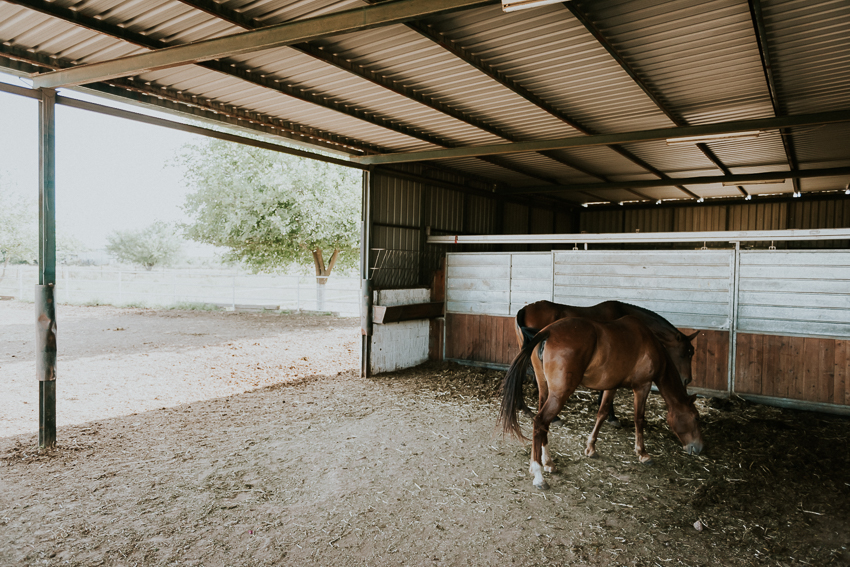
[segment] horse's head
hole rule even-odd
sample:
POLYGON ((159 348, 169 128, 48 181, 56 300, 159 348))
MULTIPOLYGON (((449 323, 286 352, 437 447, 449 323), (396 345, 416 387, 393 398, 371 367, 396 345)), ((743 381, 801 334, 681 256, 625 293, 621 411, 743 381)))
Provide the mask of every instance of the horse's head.
POLYGON ((677 333, 674 343, 671 348, 667 349, 684 385, 689 384, 692 380, 692 361, 695 351, 691 341, 699 334, 699 330, 690 335, 685 335, 681 333, 677 333))
POLYGON ((669 426, 677 436, 682 444, 684 449, 690 454, 698 455, 704 447, 702 436, 699 427, 699 415, 694 403, 697 395, 690 395, 684 403, 675 404, 675 406, 668 404, 668 408, 667 421, 669 426))

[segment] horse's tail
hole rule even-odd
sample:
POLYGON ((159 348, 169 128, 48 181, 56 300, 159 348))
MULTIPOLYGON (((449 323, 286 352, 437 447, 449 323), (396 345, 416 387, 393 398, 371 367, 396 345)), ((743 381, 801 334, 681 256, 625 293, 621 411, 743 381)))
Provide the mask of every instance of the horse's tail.
POLYGON ((521 308, 517 313, 515 320, 516 327, 519 331, 522 338, 522 348, 524 348, 532 339, 538 331, 538 329, 530 328, 525 325, 525 313, 526 307, 521 308))
POLYGON ((502 400, 500 409, 499 422, 502 427, 503 433, 512 435, 522 440, 526 440, 521 431, 517 418, 517 411, 524 406, 522 388, 527 366, 530 362, 532 354, 538 345, 549 337, 550 331, 544 330, 533 336, 523 347, 513 361, 505 376, 502 386, 502 400))

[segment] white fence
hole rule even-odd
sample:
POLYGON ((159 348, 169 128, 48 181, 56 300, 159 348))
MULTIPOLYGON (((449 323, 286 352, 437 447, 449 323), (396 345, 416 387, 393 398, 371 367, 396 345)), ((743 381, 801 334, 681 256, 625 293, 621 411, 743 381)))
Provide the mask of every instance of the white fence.
MULTIPOLYGON (((318 310, 316 276, 250 274, 242 272, 219 270, 185 269, 141 271, 116 269, 111 267, 87 267, 63 266, 57 268, 56 298, 58 303, 157 306, 172 306, 184 304, 208 304, 231 309, 261 308, 287 310, 318 310)), ((337 312, 344 316, 359 316, 359 278, 331 276, 325 286, 323 311, 337 312)), ((35 266, 10 266, 0 284, 0 296, 8 296, 29 301, 33 299, 38 273, 35 266)))

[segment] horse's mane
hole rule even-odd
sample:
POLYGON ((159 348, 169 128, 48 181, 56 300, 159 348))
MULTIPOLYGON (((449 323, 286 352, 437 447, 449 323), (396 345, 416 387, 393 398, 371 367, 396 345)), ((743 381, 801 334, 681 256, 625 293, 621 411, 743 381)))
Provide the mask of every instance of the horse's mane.
POLYGON ((665 331, 672 334, 672 338, 677 338, 682 334, 675 326, 662 316, 655 312, 643 307, 620 301, 617 302, 643 316, 642 321, 648 319, 664 328, 665 331))

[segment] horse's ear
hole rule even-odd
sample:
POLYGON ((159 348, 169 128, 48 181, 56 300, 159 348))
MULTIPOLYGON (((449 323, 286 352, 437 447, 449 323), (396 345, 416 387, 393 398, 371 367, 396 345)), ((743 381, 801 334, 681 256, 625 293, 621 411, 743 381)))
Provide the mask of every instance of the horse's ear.
POLYGON ((699 335, 700 331, 698 330, 693 333, 694 334, 688 335, 686 337, 688 341, 689 342, 690 342, 699 335))

